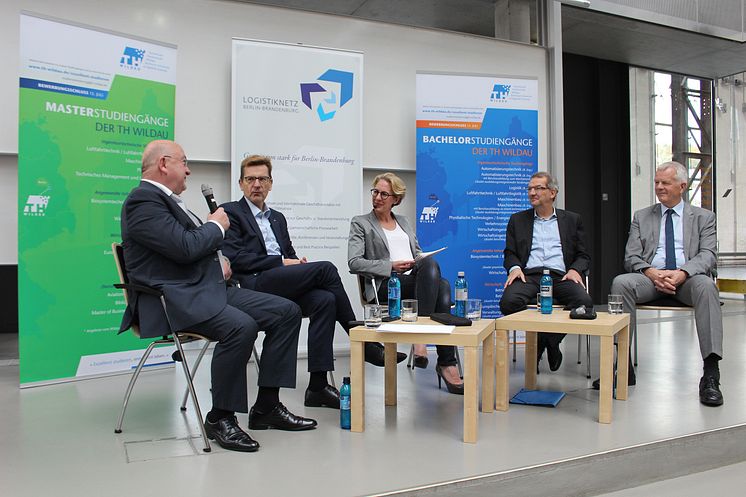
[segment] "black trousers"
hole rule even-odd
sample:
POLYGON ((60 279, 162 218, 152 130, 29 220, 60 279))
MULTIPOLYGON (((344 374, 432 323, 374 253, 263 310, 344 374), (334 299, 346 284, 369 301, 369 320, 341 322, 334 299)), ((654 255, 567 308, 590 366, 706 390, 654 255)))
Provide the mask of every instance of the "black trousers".
MULTIPOLYGON (((542 274, 541 269, 531 269, 528 274, 524 271, 526 282, 517 279, 505 289, 500 302, 500 308, 503 315, 508 315, 526 309, 529 303, 536 303, 536 296, 540 290, 539 285, 542 274)), ((581 285, 569 280, 561 281, 564 274, 554 271, 550 271, 553 282, 553 300, 565 306, 578 307, 582 305, 592 306, 593 302, 585 288, 581 285)), ((538 333, 538 343, 557 346, 563 339, 565 334, 559 333, 538 333)))
POLYGON ((229 287, 227 291, 228 305, 214 317, 188 328, 217 341, 213 354, 211 365, 212 396, 213 408, 242 413, 248 412, 246 366, 259 331, 263 330, 266 334, 261 357, 258 385, 265 387, 282 387, 295 388, 296 380, 298 335, 300 330, 301 314, 299 307, 291 301, 272 295, 259 293, 251 290, 229 287))
POLYGON ((292 301, 299 305, 303 316, 310 318, 308 333, 308 372, 334 371, 333 348, 335 322, 339 323, 345 331, 349 333, 349 322, 355 320, 355 315, 336 268, 330 261, 320 261, 273 268, 259 273, 251 283, 255 290, 283 297, 292 301))
MULTIPOLYGON (((416 262, 410 274, 403 274, 399 275, 401 282, 401 299, 418 299, 418 316, 428 316, 434 312, 445 313, 450 312, 451 302, 450 286, 447 280, 441 277, 440 268, 437 262, 431 257, 427 257, 416 262)), ((455 347, 449 346, 436 345, 438 364, 442 367, 457 365, 455 347)), ((388 302, 388 277, 382 282, 378 292, 380 302, 388 302)))

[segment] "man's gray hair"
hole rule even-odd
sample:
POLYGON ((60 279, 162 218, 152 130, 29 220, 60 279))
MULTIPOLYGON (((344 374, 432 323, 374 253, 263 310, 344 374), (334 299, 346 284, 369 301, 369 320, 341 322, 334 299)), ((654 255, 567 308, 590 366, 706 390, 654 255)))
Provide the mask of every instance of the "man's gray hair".
POLYGON ((545 178, 546 180, 547 187, 551 190, 558 192, 559 188, 558 184, 556 180, 550 173, 543 171, 538 172, 533 174, 530 179, 539 178, 545 178))
POLYGON ((675 161, 670 161, 661 164, 656 167, 656 172, 661 172, 665 170, 673 168, 675 171, 675 176, 676 180, 680 183, 688 183, 688 172, 686 168, 680 163, 675 161))

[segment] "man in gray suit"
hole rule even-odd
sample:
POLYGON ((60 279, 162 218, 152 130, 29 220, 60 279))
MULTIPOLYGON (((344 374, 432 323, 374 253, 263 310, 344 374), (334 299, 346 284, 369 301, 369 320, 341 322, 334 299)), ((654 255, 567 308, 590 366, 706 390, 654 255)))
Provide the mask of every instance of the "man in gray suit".
POLYGON ((710 406, 719 406, 724 402, 719 386, 720 377, 718 363, 722 357, 722 318, 718 290, 712 278, 717 262, 716 216, 713 212, 693 206, 681 199, 687 185, 687 171, 679 162, 666 162, 657 167, 654 181, 656 196, 661 203, 635 212, 625 251, 625 268, 629 273, 617 276, 612 283, 611 293, 623 295, 624 311, 631 313, 631 330, 636 326, 636 305, 669 296, 686 305, 694 307, 700 349, 704 362, 704 373, 699 384, 700 403, 710 406))

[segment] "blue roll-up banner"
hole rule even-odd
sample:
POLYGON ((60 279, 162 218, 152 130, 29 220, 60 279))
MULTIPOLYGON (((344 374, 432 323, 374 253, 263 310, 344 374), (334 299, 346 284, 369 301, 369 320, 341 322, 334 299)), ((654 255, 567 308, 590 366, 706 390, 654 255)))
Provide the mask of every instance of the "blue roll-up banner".
POLYGON ((483 316, 491 318, 500 316, 499 305, 506 276, 503 264, 506 225, 511 214, 530 207, 525 189, 531 175, 538 170, 538 80, 507 77, 417 73, 417 235, 423 251, 430 251, 448 247, 437 256, 443 276, 453 283, 458 271, 465 271, 469 287, 469 298, 482 299, 483 316))

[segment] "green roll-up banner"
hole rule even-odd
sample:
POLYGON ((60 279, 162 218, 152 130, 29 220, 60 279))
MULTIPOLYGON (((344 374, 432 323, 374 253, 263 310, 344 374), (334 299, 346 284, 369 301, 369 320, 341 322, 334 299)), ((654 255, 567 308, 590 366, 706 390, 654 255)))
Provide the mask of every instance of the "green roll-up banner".
MULTIPOLYGON (((127 194, 140 180, 140 157, 145 144, 156 138, 173 139, 176 47, 22 13, 20 35, 18 201, 19 229, 18 262, 20 382, 22 386, 131 369, 144 345, 132 335, 116 335, 124 308, 122 293, 111 286, 118 278, 111 253, 111 243, 120 240, 120 208, 127 194)), ((154 362, 163 359, 155 353, 154 362)))

